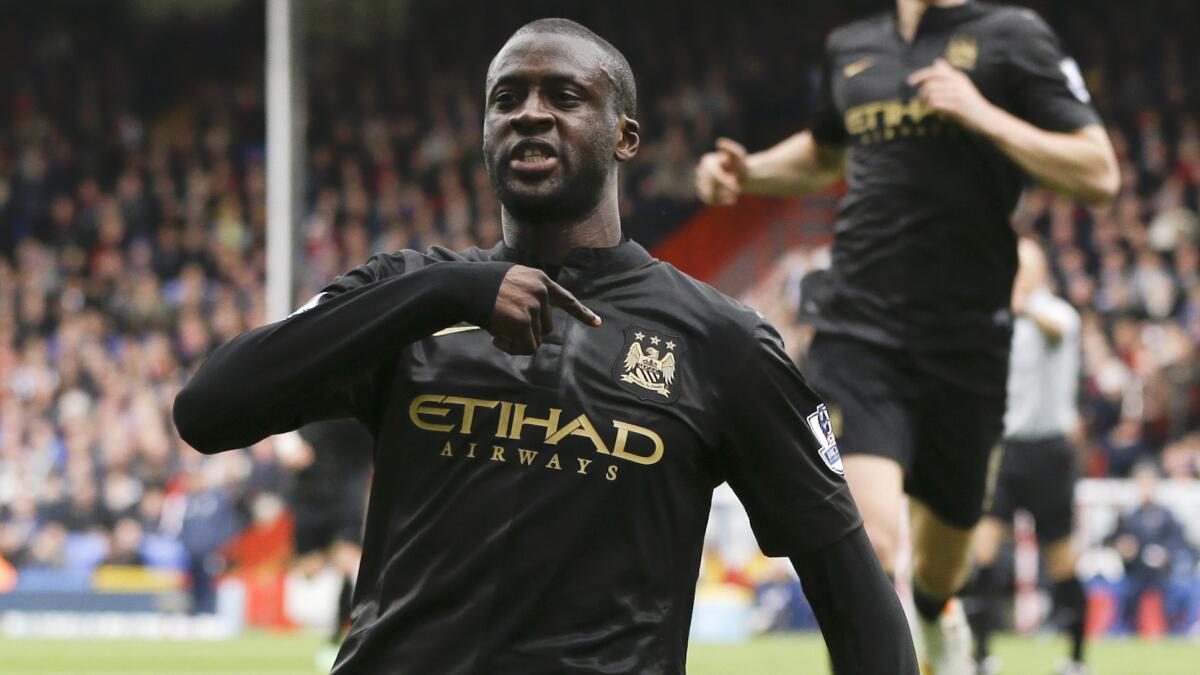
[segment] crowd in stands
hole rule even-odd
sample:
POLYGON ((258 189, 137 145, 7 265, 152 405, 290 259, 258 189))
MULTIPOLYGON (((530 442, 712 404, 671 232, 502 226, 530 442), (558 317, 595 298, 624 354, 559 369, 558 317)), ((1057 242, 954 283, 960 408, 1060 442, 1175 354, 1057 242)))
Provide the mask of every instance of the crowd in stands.
MULTIPOLYGON (((43 18, 0 29, 9 46, 0 56, 0 460, 0 559, 16 567, 146 563, 214 570, 219 542, 254 516, 287 482, 268 439, 244 452, 205 458, 182 444, 169 418, 173 397, 206 353, 242 331, 265 322, 265 137, 260 7, 251 1, 231 17, 144 30, 133 19, 84 17, 66 25, 43 18)), ((1089 210, 1034 188, 1016 216, 1017 226, 1044 238, 1063 292, 1085 314, 1086 401, 1092 475, 1122 475, 1139 459, 1158 457, 1171 476, 1195 478, 1200 470, 1196 345, 1200 342, 1197 213, 1200 178, 1200 106, 1183 83, 1196 80, 1200 64, 1178 31, 1179 18, 1164 12, 1165 39, 1133 7, 1105 18, 1041 4, 1079 58, 1117 146, 1126 187, 1114 205, 1089 210), (1117 20, 1125 27, 1121 44, 1105 40, 1117 20)), ((297 305, 338 274, 378 251, 442 244, 455 249, 499 240, 499 209, 480 159, 483 72, 492 53, 521 21, 550 13, 537 4, 475 3, 476 21, 460 21, 458 2, 414 8, 407 37, 386 45, 348 46, 313 40, 306 70, 309 105, 303 216, 299 224, 297 305)), ((811 105, 822 35, 871 1, 817 9, 806 3, 769 2, 752 8, 671 2, 578 5, 576 14, 627 52, 639 79, 643 150, 623 173, 622 212, 627 231, 650 246, 699 207, 691 186, 694 161, 722 133, 758 148, 800 128, 811 105)))

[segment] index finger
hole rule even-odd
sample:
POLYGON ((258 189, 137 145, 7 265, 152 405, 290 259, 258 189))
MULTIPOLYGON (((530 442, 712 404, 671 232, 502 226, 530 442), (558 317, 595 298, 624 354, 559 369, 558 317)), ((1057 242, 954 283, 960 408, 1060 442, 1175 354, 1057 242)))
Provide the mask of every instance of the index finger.
POLYGON ((721 137, 717 139, 715 144, 719 151, 725 152, 739 160, 743 159, 748 154, 745 148, 741 143, 725 137, 721 137))
POLYGON ((718 166, 711 171, 710 176, 721 188, 736 193, 740 192, 741 188, 737 175, 719 164, 718 166))
POLYGON ((938 68, 931 66, 926 66, 917 71, 913 71, 913 73, 908 76, 908 83, 914 86, 918 86, 926 80, 938 74, 938 68))
POLYGON ((601 324, 601 318, 585 306, 572 294, 564 288, 552 280, 547 280, 547 288, 549 292, 549 301, 550 305, 564 309, 567 313, 586 324, 595 327, 601 324))

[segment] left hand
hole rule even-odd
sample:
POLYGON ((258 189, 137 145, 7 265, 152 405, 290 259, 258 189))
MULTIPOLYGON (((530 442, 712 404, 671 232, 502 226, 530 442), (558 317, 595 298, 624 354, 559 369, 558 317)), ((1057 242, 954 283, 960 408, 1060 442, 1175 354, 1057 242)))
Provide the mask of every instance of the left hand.
POLYGON ((949 65, 944 59, 938 58, 933 65, 914 72, 907 79, 909 84, 918 88, 918 97, 929 105, 935 113, 953 120, 974 132, 983 132, 995 108, 978 90, 970 78, 963 72, 949 65))

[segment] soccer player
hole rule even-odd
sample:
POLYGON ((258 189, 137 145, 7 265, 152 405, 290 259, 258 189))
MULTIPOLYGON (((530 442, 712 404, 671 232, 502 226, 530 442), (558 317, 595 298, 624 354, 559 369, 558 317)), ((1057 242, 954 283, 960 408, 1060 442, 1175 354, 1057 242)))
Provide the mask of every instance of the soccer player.
POLYGON ((1001 580, 994 563, 1016 509, 1027 510, 1035 519, 1037 539, 1049 573, 1056 617, 1071 640, 1070 658, 1059 670, 1064 675, 1079 675, 1088 672, 1083 664, 1086 594, 1075 570, 1077 559, 1072 540, 1074 484, 1078 476, 1077 452, 1069 438, 1077 429, 1079 421, 1075 405, 1080 374, 1080 317, 1070 304, 1051 293, 1046 260, 1040 245, 1024 237, 1018 244, 1019 264, 1012 295, 1012 308, 1015 318, 1007 388, 1007 408, 1004 418, 1004 440, 995 486, 973 543, 979 568, 975 582, 979 610, 971 612, 976 635, 975 656, 980 674, 991 675, 999 671, 999 663, 990 654, 990 636, 1000 602, 1001 580))
POLYGON ((291 318, 249 331, 217 349, 175 399, 174 418, 184 440, 203 453, 219 453, 324 417, 355 416, 374 432, 374 470, 351 630, 338 657, 335 673, 683 673, 694 590, 713 486, 727 480, 744 501, 763 551, 791 559, 816 614, 838 673, 916 674, 916 661, 902 611, 872 550, 846 485, 827 413, 785 354, 777 333, 752 311, 656 259, 620 233, 617 168, 638 151, 634 79, 625 58, 610 44, 575 22, 549 18, 521 27, 496 55, 487 73, 483 153, 502 206, 503 241, 490 250, 401 252, 378 255, 339 278, 291 318))
POLYGON ((278 436, 277 451, 282 463, 293 471, 287 495, 295 519, 294 536, 295 569, 307 578, 315 576, 330 563, 344 576, 331 638, 335 645, 340 644, 345 629, 350 621, 353 584, 361 557, 363 515, 370 475, 372 436, 361 424, 352 419, 316 422, 301 427, 297 433, 278 436))
POLYGON ((1065 194, 1094 203, 1112 198, 1120 183, 1114 153, 1073 60, 1064 55, 1051 29, 1031 11, 966 0, 898 0, 895 11, 858 21, 833 32, 826 43, 820 99, 812 127, 754 155, 725 138, 697 166, 697 188, 704 201, 731 204, 743 193, 787 195, 817 191, 846 174, 848 186, 835 229, 833 260, 807 362, 809 380, 845 425, 838 442, 845 455, 846 475, 884 568, 894 574, 903 494, 908 494, 912 541, 913 595, 925 644, 923 658, 937 675, 968 673, 972 667, 969 631, 959 603, 952 600, 970 573, 970 533, 981 516, 989 454, 1001 436, 1011 319, 1009 306, 1017 242, 1008 220, 1027 176, 1065 194))

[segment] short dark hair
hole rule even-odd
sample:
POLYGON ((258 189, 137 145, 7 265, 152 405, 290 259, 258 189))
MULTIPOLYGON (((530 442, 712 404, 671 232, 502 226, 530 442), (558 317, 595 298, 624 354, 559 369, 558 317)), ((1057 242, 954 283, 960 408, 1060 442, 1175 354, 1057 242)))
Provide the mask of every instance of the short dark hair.
POLYGON ((606 40, 588 28, 572 20, 561 18, 544 18, 527 23, 516 31, 509 39, 525 34, 533 33, 567 35, 584 39, 598 46, 606 56, 608 66, 612 67, 617 97, 618 111, 631 118, 635 116, 637 99, 635 78, 626 58, 619 50, 606 40))

